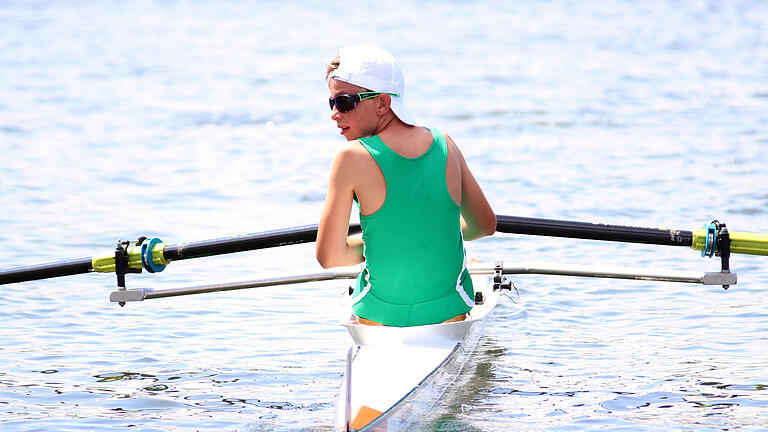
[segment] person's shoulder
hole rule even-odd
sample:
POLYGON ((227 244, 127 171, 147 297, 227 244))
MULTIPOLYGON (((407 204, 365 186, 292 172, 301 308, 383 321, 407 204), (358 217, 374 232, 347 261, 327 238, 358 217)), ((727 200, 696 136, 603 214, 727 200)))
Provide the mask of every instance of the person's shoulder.
POLYGON ((454 143, 453 139, 452 138, 448 132, 444 131, 441 130, 440 132, 445 138, 447 143, 454 143))
POLYGON ((449 148, 451 147, 456 148, 456 144, 450 135, 446 132, 441 130, 435 129, 433 129, 435 132, 440 134, 444 137, 446 144, 449 148))
POLYGON ((368 152, 359 140, 351 141, 345 146, 337 150, 334 158, 340 163, 354 165, 358 164, 363 160, 371 157, 368 152))
POLYGON ((367 155, 368 152, 360 140, 352 140, 347 143, 347 145, 341 148, 337 152, 337 154, 341 154, 352 157, 358 157, 362 155, 367 155))
POLYGON ((464 165, 464 157, 461 150, 458 145, 453 139, 447 132, 441 132, 445 138, 446 146, 449 158, 457 160, 464 165))
POLYGON ((442 135, 448 143, 452 143, 453 141, 451 137, 448 133, 443 130, 439 128, 427 126, 423 126, 422 129, 428 131, 433 134, 436 135, 442 135))

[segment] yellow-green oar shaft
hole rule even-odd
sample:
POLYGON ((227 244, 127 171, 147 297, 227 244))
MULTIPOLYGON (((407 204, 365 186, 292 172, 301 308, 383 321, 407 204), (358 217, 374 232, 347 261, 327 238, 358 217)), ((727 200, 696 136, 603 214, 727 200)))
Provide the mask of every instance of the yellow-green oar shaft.
MULTIPOLYGON (((768 234, 744 232, 737 232, 729 231, 729 236, 731 240, 730 249, 731 253, 735 253, 755 255, 768 255, 768 234)), ((693 231, 693 241, 691 247, 696 250, 704 250, 706 241, 707 230, 703 228, 693 231)))

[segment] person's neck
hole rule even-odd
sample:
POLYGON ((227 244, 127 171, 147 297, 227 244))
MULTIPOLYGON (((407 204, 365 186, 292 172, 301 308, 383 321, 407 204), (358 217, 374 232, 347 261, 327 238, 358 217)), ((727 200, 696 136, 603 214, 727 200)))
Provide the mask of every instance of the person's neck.
POLYGON ((391 112, 387 115, 382 117, 379 122, 374 132, 374 135, 380 135, 383 133, 389 134, 390 133, 396 133, 404 130, 410 126, 404 123, 391 112))

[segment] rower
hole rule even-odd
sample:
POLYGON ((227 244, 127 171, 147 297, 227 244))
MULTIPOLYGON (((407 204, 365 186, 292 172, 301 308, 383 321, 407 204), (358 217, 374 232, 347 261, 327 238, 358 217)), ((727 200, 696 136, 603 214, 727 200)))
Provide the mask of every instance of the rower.
MULTIPOLYGON (((404 105, 405 83, 401 67, 391 54, 378 47, 363 45, 352 45, 340 48, 335 59, 327 66, 326 78, 330 94, 331 118, 349 143, 335 154, 331 166, 328 190, 318 229, 316 248, 317 260, 325 268, 366 263, 352 294, 353 312, 363 324, 404 327, 463 320, 474 305, 475 292, 466 264, 465 241, 495 233, 496 217, 455 142, 446 134, 436 129, 417 126, 404 105), (348 230, 353 202, 357 203, 363 238, 349 238, 348 230)), ((352 413, 350 427, 357 429, 382 413, 363 405, 357 413, 352 413)))
POLYGON ((352 295, 353 310, 363 323, 402 326, 422 325, 462 319, 474 304, 474 290, 466 266, 465 241, 493 234, 496 226, 495 215, 457 146, 450 136, 436 129, 418 126, 404 106, 405 88, 404 75, 399 64, 389 53, 378 47, 363 45, 343 46, 327 69, 327 81, 330 93, 331 116, 348 142, 333 158, 327 195, 319 225, 316 249, 317 259, 324 268, 366 263, 352 295), (361 238, 349 238, 347 232, 353 201, 357 204, 363 233, 361 238))

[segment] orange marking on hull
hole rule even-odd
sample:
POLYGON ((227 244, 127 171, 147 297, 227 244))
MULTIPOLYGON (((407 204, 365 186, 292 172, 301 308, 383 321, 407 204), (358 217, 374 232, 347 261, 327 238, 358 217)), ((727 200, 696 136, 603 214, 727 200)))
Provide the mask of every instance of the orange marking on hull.
MULTIPOLYGON (((350 427, 355 430, 360 429, 364 427, 380 416, 382 412, 371 408, 367 406, 362 406, 355 417, 354 417, 350 423, 350 427)), ((386 425, 383 425, 382 431, 386 431, 386 425)))

